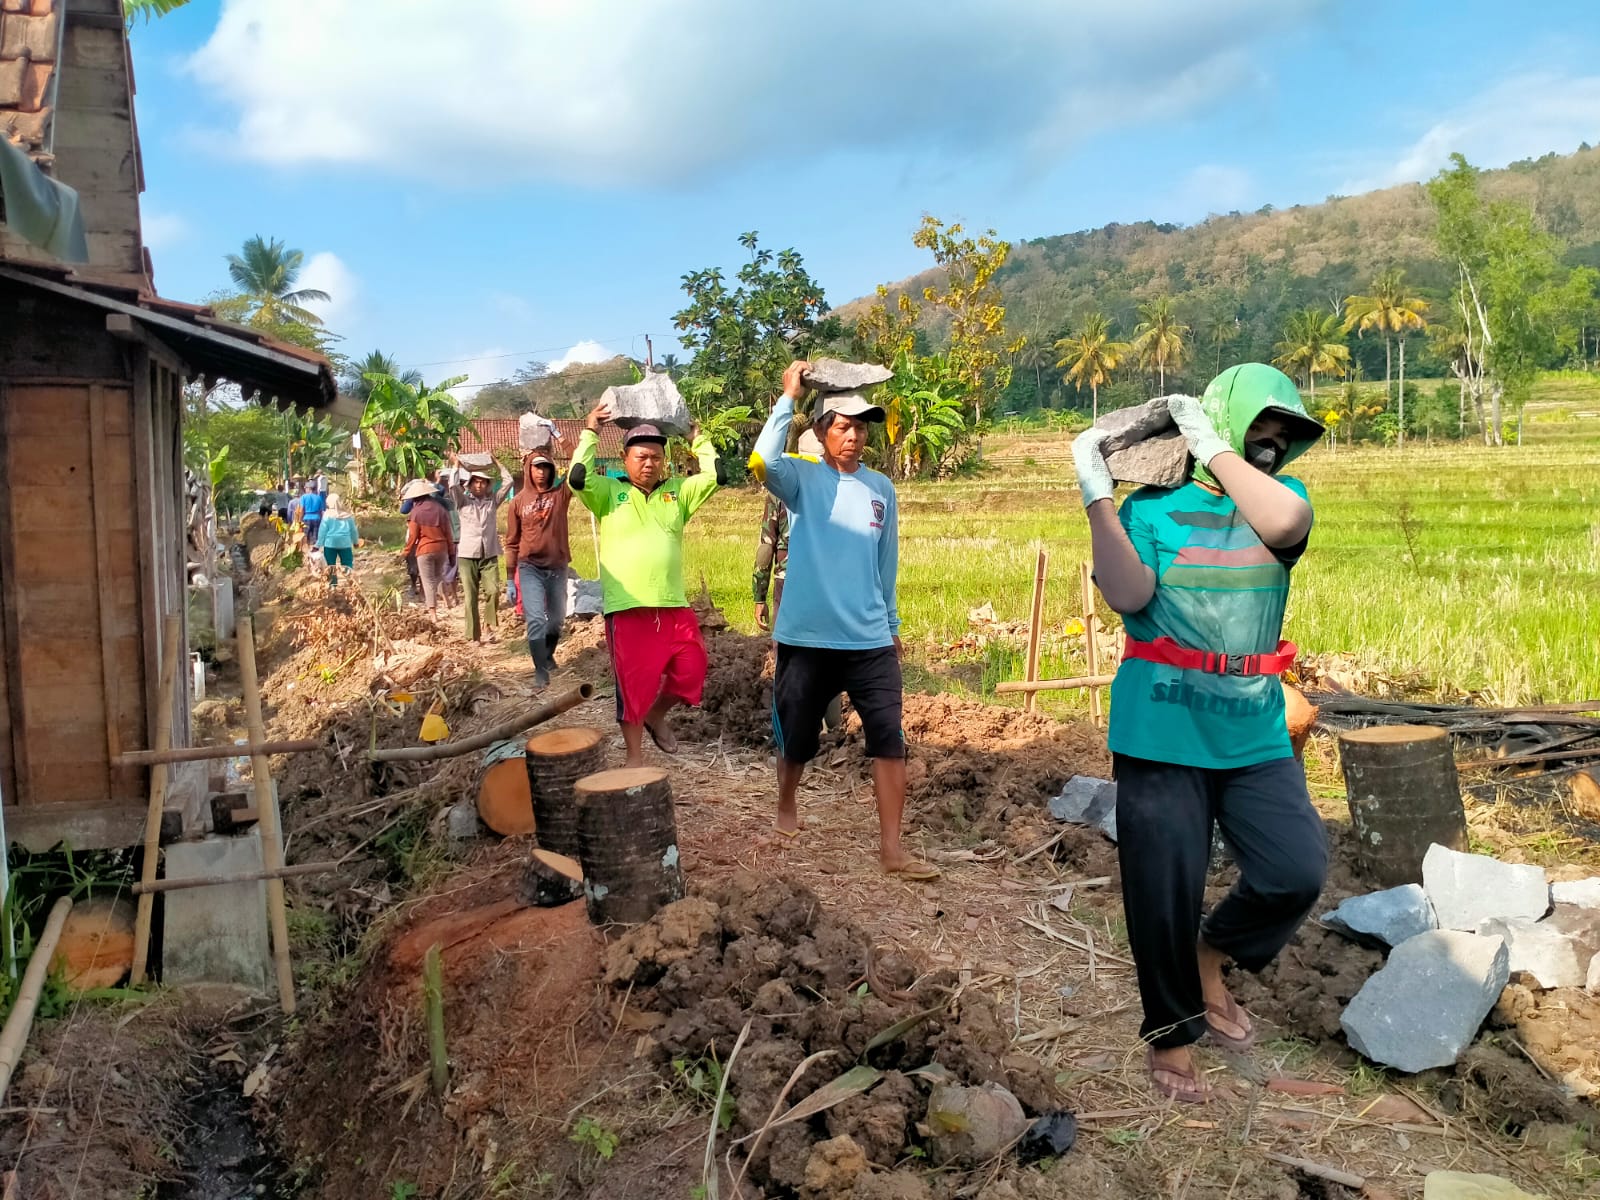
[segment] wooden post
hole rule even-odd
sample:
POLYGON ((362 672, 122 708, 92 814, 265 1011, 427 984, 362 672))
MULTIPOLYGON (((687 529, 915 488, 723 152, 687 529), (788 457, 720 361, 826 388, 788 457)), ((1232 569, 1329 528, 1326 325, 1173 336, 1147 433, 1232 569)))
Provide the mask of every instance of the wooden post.
MULTIPOLYGON (((170 748, 173 707, 179 652, 180 621, 176 613, 166 617, 162 625, 163 647, 154 751, 158 756, 170 748)), ((155 881, 159 862, 159 837, 168 778, 168 765, 159 759, 150 768, 148 804, 144 834, 141 885, 147 888, 155 881)), ((154 897, 146 893, 139 896, 134 931, 134 957, 130 973, 130 986, 138 986, 144 982, 148 965, 148 954, 154 897)))
POLYGON ((0 1036, 0 1102, 3 1099, 26 1042, 36 1008, 68 915, 73 905, 71 897, 61 897, 56 900, 26 969, 15 1000, 0 1036))
POLYGON ((423 992, 430 1053, 432 1087, 435 1093, 442 1096, 447 1091, 449 1079, 448 1061, 443 1008, 443 975, 441 946, 436 942, 426 952, 423 964, 423 992))
POLYGON ((131 890, 135 895, 234 884, 323 873, 335 870, 342 864, 338 861, 324 861, 248 872, 235 875, 210 875, 158 880, 151 883, 136 883, 131 890))
POLYGON ((479 734, 457 741, 370 751, 368 757, 373 762, 428 761, 457 757, 487 748, 548 720, 592 697, 594 688, 592 684, 582 683, 522 714, 479 734))
POLYGON ((1018 681, 1006 681, 998 683, 995 688, 997 694, 1023 693, 1035 691, 1071 690, 1109 685, 1116 678, 1111 675, 1093 675, 1054 680, 1018 681))
MULTIPOLYGON (((1038 662, 1040 650, 1042 612, 1048 560, 1047 552, 1042 547, 1037 554, 1035 578, 1031 605, 1025 674, 1025 682, 1035 682, 1038 677, 1038 662)), ((1024 695, 1024 711, 1035 711, 1038 692, 1031 690, 1024 695)))
MULTIPOLYGON (((524 765, 532 805, 529 828, 534 832, 540 846, 559 855, 574 856, 579 853, 578 824, 578 802, 574 789, 578 780, 603 770, 605 757, 604 737, 600 730, 577 727, 549 731, 530 738, 525 745, 524 765)), ((485 816, 485 823, 492 828, 498 828, 485 816)))
POLYGON ((648 920, 659 908, 684 896, 684 885, 679 860, 672 794, 666 771, 657 767, 608 770, 579 780, 573 787, 579 803, 578 835, 589 915, 592 923, 638 923, 648 920))
POLYGON ((1359 863, 1364 872, 1385 887, 1422 882, 1422 858, 1433 842, 1461 851, 1468 850, 1468 834, 1449 733, 1435 726, 1382 725, 1343 733, 1338 738, 1352 824, 1357 837, 1359 863))
MULTIPOLYGON (((236 625, 236 639, 252 766, 252 781, 261 836, 264 868, 269 871, 279 871, 284 865, 278 808, 271 784, 269 760, 260 749, 266 742, 258 680, 251 617, 242 612, 236 625)), ((290 964, 284 883, 281 877, 269 877, 266 882, 268 914, 281 1009, 286 1014, 294 1014, 296 1006, 292 969, 290 964)))
MULTIPOLYGON (((1084 615, 1083 622, 1086 651, 1086 666, 1088 676, 1092 677, 1100 675, 1096 627, 1098 619, 1094 599, 1094 586, 1092 576, 1092 564, 1086 560, 1080 567, 1081 590, 1084 615)), ((1103 720, 1102 700, 1098 687, 1091 686, 1089 690, 1091 719, 1097 727, 1103 720)))

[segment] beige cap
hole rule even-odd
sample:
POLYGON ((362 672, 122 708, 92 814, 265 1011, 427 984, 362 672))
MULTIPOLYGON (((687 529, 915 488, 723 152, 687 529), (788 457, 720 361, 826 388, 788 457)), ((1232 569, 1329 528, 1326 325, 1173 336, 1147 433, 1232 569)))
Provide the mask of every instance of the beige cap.
POLYGON ((860 418, 870 421, 884 421, 886 415, 883 407, 873 404, 858 392, 842 392, 827 395, 822 398, 821 414, 831 413, 860 418))

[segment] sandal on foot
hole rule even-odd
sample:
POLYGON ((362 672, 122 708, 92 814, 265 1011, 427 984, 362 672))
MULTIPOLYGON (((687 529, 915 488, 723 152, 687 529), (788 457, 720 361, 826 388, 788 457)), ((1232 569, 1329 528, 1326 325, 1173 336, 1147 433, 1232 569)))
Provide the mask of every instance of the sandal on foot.
POLYGON ((1180 1103, 1201 1104, 1207 1103, 1211 1097, 1211 1091, 1198 1067, 1192 1067, 1187 1071, 1168 1065, 1158 1065, 1154 1058, 1154 1048, 1147 1049, 1146 1064, 1152 1085, 1157 1092, 1166 1098, 1180 1103), (1176 1083, 1163 1081, 1162 1074, 1180 1081, 1176 1083))
POLYGON ((644 727, 657 749, 663 753, 672 756, 676 755, 679 748, 674 736, 670 750, 662 741, 662 737, 651 724, 645 722, 644 727))
POLYGON ((798 838, 800 834, 799 827, 792 831, 785 830, 774 824, 773 829, 777 834, 788 840, 794 840, 798 838))
POLYGON ((895 868, 885 868, 883 872, 887 875, 911 881, 928 882, 940 879, 942 874, 937 868, 922 862, 912 861, 895 868))
POLYGON ((1230 996, 1227 1007, 1206 1003, 1206 1022, 1208 1034, 1213 1041, 1227 1050, 1242 1053, 1251 1050, 1256 1042, 1256 1031, 1247 1011, 1230 996), (1219 1028, 1218 1019, 1245 1030, 1244 1036, 1234 1036, 1219 1028))

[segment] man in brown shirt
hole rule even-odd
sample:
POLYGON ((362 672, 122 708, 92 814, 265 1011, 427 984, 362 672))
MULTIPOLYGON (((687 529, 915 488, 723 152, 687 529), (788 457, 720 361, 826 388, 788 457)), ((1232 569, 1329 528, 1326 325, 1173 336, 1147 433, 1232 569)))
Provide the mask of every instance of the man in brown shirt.
POLYGON ((505 545, 508 577, 515 577, 525 617, 528 648, 535 667, 535 682, 540 688, 547 685, 554 667, 553 651, 558 642, 565 614, 568 567, 571 560, 568 527, 568 510, 573 493, 558 475, 553 461, 542 451, 536 450, 524 457, 522 482, 509 504, 505 545))

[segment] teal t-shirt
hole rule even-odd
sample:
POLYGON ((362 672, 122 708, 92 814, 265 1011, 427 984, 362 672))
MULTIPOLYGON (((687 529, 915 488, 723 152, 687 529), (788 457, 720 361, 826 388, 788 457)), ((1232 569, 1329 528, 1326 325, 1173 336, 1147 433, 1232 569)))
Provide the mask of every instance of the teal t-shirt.
MULTIPOLYGON (((1166 635, 1183 647, 1227 654, 1273 653, 1280 639, 1292 568, 1305 546, 1275 551, 1265 546, 1231 500, 1192 482, 1174 489, 1141 488, 1125 500, 1118 515, 1142 561, 1156 573, 1157 586, 1150 602, 1140 611, 1123 615, 1128 635, 1143 642, 1166 635)), ((1242 767, 1292 755, 1278 676, 1228 676, 1131 659, 1122 662, 1114 679, 1108 742, 1114 752, 1156 761, 1205 768, 1242 767)), ((1278 480, 1305 499, 1307 491, 1298 479, 1280 476, 1278 480)))

